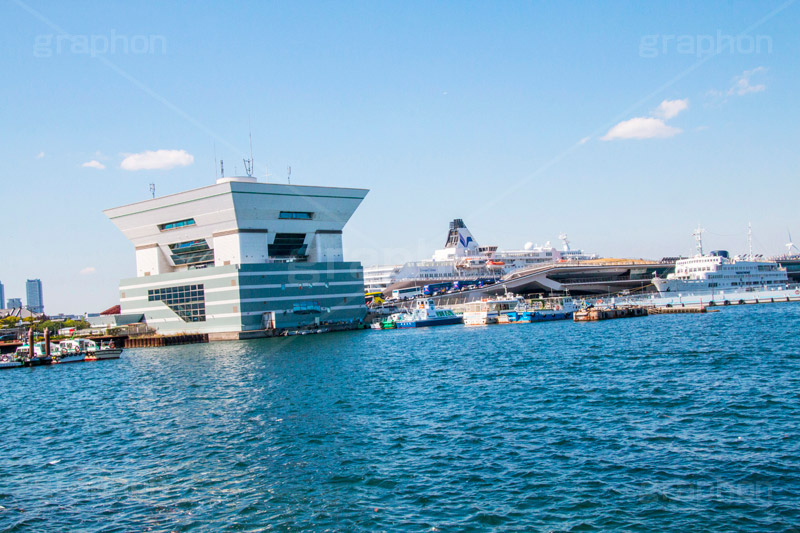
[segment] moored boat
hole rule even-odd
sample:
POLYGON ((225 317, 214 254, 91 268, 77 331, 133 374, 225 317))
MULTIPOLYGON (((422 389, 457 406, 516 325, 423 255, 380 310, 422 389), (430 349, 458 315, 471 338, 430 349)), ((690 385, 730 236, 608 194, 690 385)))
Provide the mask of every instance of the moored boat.
POLYGON ((731 258, 726 250, 716 250, 707 255, 703 253, 702 234, 704 230, 699 228, 693 233, 697 242, 697 253, 694 257, 676 261, 675 271, 664 278, 654 277, 652 282, 659 293, 695 293, 762 289, 785 288, 789 282, 787 270, 774 261, 763 261, 752 255, 752 251, 744 256, 731 258))
POLYGON ((23 366, 23 362, 15 360, 11 354, 2 354, 0 357, 0 369, 15 368, 23 366))
POLYGON ((569 319, 573 317, 574 312, 578 310, 578 307, 571 298, 559 298, 555 299, 549 299, 534 306, 526 306, 508 314, 509 323, 529 323, 569 319))
POLYGON ((502 317, 514 311, 523 303, 520 299, 514 296, 505 296, 492 299, 485 298, 480 301, 471 302, 466 305, 466 309, 463 315, 463 321, 466 326, 479 326, 495 324, 501 321, 505 323, 509 322, 501 319, 502 317))
POLYGON ((86 356, 86 361, 115 359, 119 359, 123 350, 120 348, 116 348, 113 342, 107 343, 102 343, 99 347, 95 342, 95 350, 89 350, 86 356))
POLYGON ((463 320, 461 316, 457 315, 450 309, 437 309, 433 300, 429 299, 419 301, 416 308, 409 313, 405 314, 395 322, 397 328, 413 328, 457 324, 462 323, 463 320))
POLYGON ((54 363, 65 363, 84 362, 86 354, 80 349, 80 345, 74 340, 64 340, 59 343, 57 356, 54 359, 54 363))
POLYGON ((88 339, 78 338, 61 342, 61 349, 73 353, 80 353, 85 357, 81 360, 90 361, 113 359, 117 359, 121 356, 122 348, 115 347, 113 341, 109 343, 98 345, 95 341, 88 339))
POLYGON ((24 344, 16 349, 14 360, 21 362, 23 366, 28 367, 50 365, 52 362, 52 357, 46 356, 35 344, 32 352, 29 344, 24 344))

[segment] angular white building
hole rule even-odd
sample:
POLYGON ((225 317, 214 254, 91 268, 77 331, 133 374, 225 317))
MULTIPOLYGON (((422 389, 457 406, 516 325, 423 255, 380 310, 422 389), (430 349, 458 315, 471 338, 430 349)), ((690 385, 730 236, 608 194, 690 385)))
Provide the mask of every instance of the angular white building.
POLYGON ((315 324, 356 325, 365 317, 363 274, 360 263, 344 261, 342 249, 342 229, 366 195, 368 190, 260 183, 253 177, 220 178, 213 185, 106 210, 105 214, 135 246, 137 277, 120 281, 121 313, 127 314, 143 313, 148 324, 163 333, 191 332, 231 334, 220 337, 256 336, 260 330, 286 329, 315 324))

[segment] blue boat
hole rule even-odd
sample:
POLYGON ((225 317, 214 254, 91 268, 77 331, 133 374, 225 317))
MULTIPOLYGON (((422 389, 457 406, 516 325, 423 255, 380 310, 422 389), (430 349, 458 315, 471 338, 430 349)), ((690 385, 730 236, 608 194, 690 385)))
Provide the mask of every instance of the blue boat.
POLYGON ((417 307, 412 311, 402 316, 396 323, 396 328, 410 328, 427 327, 444 325, 459 324, 463 322, 462 317, 455 314, 451 309, 437 309, 432 299, 418 302, 417 307))
POLYGON ((530 323, 557 320, 564 320, 572 318, 573 312, 571 311, 541 310, 535 311, 516 311, 508 313, 508 317, 509 323, 530 323))

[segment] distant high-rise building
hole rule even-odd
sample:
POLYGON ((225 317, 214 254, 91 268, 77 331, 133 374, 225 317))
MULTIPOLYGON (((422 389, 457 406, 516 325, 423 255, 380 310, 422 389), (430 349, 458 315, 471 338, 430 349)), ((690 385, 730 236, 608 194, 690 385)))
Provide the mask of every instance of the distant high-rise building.
POLYGON ((9 309, 13 309, 22 308, 22 299, 20 298, 9 298, 7 304, 9 309))
POLYGON ((1 281, 0 284, 0 309, 5 309, 5 300, 4 287, 1 281))
POLYGON ((42 291, 42 284, 40 279, 26 280, 26 300, 28 309, 33 313, 43 313, 44 309, 42 291))

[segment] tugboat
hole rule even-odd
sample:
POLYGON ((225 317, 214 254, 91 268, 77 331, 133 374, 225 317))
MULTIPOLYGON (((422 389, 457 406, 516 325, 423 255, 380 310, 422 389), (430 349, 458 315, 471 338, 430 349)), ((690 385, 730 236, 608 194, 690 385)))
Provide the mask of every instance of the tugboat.
POLYGON ((450 309, 437 309, 432 299, 428 299, 423 301, 419 301, 416 308, 396 321, 396 328, 411 328, 458 324, 463 322, 462 316, 457 315, 450 309))

